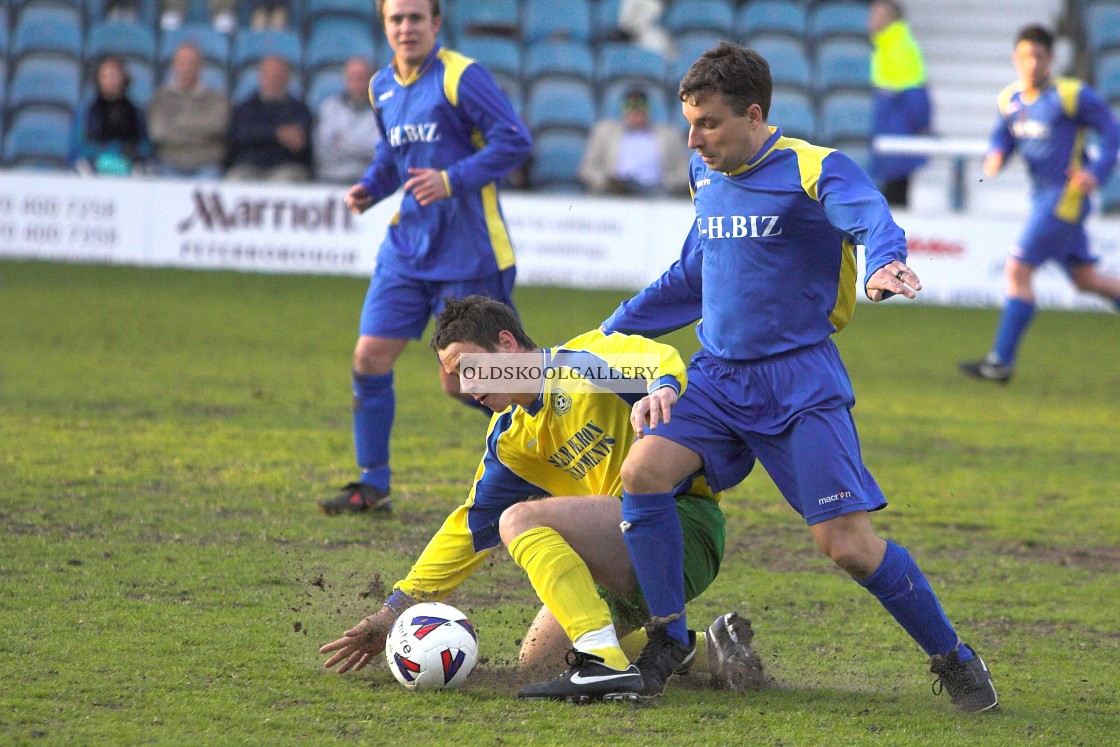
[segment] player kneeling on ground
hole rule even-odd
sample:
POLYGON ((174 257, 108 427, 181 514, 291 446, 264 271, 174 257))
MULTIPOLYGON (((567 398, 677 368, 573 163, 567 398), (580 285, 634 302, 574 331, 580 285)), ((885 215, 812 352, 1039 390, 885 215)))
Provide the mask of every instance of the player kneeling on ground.
MULTIPOLYGON (((526 356, 536 377, 517 383, 489 381, 487 391, 473 391, 477 400, 494 411, 486 441, 486 450, 467 501, 450 515, 383 606, 319 652, 331 655, 324 666, 340 665, 339 672, 362 668, 383 649, 385 637, 397 615, 416 602, 442 600, 467 579, 501 540, 527 574, 544 606, 525 635, 518 662, 525 669, 553 665, 566 648, 569 670, 554 678, 521 689, 519 698, 573 701, 638 699, 645 691, 638 663, 633 665, 622 647, 639 652, 647 641, 639 626, 649 618, 621 533, 620 468, 635 437, 630 425, 631 405, 646 392, 667 388, 678 394, 686 386, 685 367, 675 348, 636 336, 589 332, 557 348, 537 349, 510 308, 485 297, 471 296, 461 300, 447 299, 431 343, 448 373, 461 376, 468 391, 469 364, 483 356, 526 356), (626 376, 620 361, 637 359, 650 362, 642 377, 626 376), (600 379, 586 378, 591 371, 607 373, 600 379)), ((683 482, 676 506, 684 532, 686 597, 695 598, 714 580, 722 560, 725 528, 718 501, 702 479, 683 482)), ((758 689, 764 682, 760 658, 751 649, 751 623, 733 612, 718 617, 694 646, 716 685, 739 690, 758 689)), ((701 661, 689 660, 677 669, 701 671, 701 661)))

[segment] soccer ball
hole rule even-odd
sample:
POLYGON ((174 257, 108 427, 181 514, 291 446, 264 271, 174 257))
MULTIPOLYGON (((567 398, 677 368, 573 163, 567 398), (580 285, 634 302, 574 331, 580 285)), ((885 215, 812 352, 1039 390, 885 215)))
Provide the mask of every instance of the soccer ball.
POLYGON ((439 603, 420 603, 406 610, 400 615, 387 636, 385 649, 388 665, 398 682, 407 689, 417 691, 440 689, 453 689, 461 686, 473 670, 478 660, 478 648, 477 635, 472 624, 463 613, 450 605, 439 603))

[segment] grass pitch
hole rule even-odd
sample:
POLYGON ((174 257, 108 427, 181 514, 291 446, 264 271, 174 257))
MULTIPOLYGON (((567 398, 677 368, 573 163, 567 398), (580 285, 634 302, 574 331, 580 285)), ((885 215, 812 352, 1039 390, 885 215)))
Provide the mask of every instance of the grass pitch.
MULTIPOLYGON (((865 458, 892 503, 874 519, 880 534, 905 544, 923 567, 964 639, 978 647, 994 672, 1003 710, 978 717, 957 714, 945 697, 932 697, 924 656, 877 603, 818 554, 807 531, 761 470, 725 496, 729 548, 721 577, 689 610, 694 625, 734 608, 751 617, 774 686, 749 696, 709 691, 685 679, 671 686, 659 706, 639 709, 516 702, 512 659, 536 604, 531 587, 501 549, 450 601, 469 612, 479 628, 484 661, 463 690, 416 697, 399 688, 383 665, 342 676, 322 669, 318 646, 335 638, 383 599, 448 512, 463 499, 480 455, 485 421, 439 393, 434 357, 423 344, 409 346, 397 369, 398 412, 393 444, 396 512, 391 518, 321 516, 315 501, 353 477, 348 371, 365 280, 198 272, 0 261, 0 532, 0 741, 16 744, 605 744, 907 745, 1108 744, 1120 730, 1120 637, 1116 623, 1120 561, 1120 346, 1115 315, 1042 312, 1025 343, 1015 381, 1006 388, 960 379, 954 363, 987 349, 996 312, 925 307, 898 301, 862 307, 837 339, 853 377, 865 458)), ((520 287, 516 297, 530 334, 542 345, 556 344, 595 326, 628 294, 520 287)), ((686 330, 668 338, 689 355, 696 339, 686 330)))

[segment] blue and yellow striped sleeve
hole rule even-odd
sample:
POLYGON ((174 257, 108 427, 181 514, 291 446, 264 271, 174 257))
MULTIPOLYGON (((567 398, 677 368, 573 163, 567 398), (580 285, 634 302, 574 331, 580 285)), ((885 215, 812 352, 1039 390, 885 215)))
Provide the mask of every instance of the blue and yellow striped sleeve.
POLYGON ((575 338, 560 348, 554 350, 550 365, 559 366, 567 364, 577 366, 601 362, 630 379, 640 376, 645 380, 647 392, 651 393, 663 387, 672 387, 679 395, 686 386, 686 367, 677 350, 671 346, 640 336, 615 333, 607 334, 597 329, 575 338), (633 371, 636 367, 644 370, 633 371))

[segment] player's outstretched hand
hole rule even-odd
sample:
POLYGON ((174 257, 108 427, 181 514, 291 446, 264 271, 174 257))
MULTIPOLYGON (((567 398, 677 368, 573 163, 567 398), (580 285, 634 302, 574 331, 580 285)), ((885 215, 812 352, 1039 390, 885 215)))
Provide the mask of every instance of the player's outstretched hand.
POLYGON ((425 206, 431 203, 449 196, 450 192, 443 173, 439 170, 427 168, 409 168, 410 177, 403 185, 404 192, 411 192, 421 206, 425 206))
POLYGON ((365 618, 357 625, 345 632, 342 638, 323 646, 318 650, 322 654, 334 653, 324 664, 325 668, 330 668, 341 662, 338 672, 342 674, 352 669, 359 670, 363 668, 375 657, 384 651, 386 638, 397 616, 396 612, 386 606, 376 613, 365 618))
POLYGON ((875 302, 884 300, 892 295, 901 295, 911 299, 916 298, 916 292, 922 289, 920 280, 915 272, 902 263, 896 260, 891 262, 877 270, 868 280, 865 285, 868 297, 875 302))
POLYGON ((360 214, 373 205, 373 198, 362 184, 354 184, 348 191, 344 199, 345 206, 354 214, 360 214))
POLYGON ((647 429, 652 432, 661 422, 668 423, 671 417, 671 407, 677 403, 678 399, 677 393, 671 386, 665 386, 658 389, 635 404, 632 409, 631 418, 631 424, 638 438, 643 438, 647 429))

